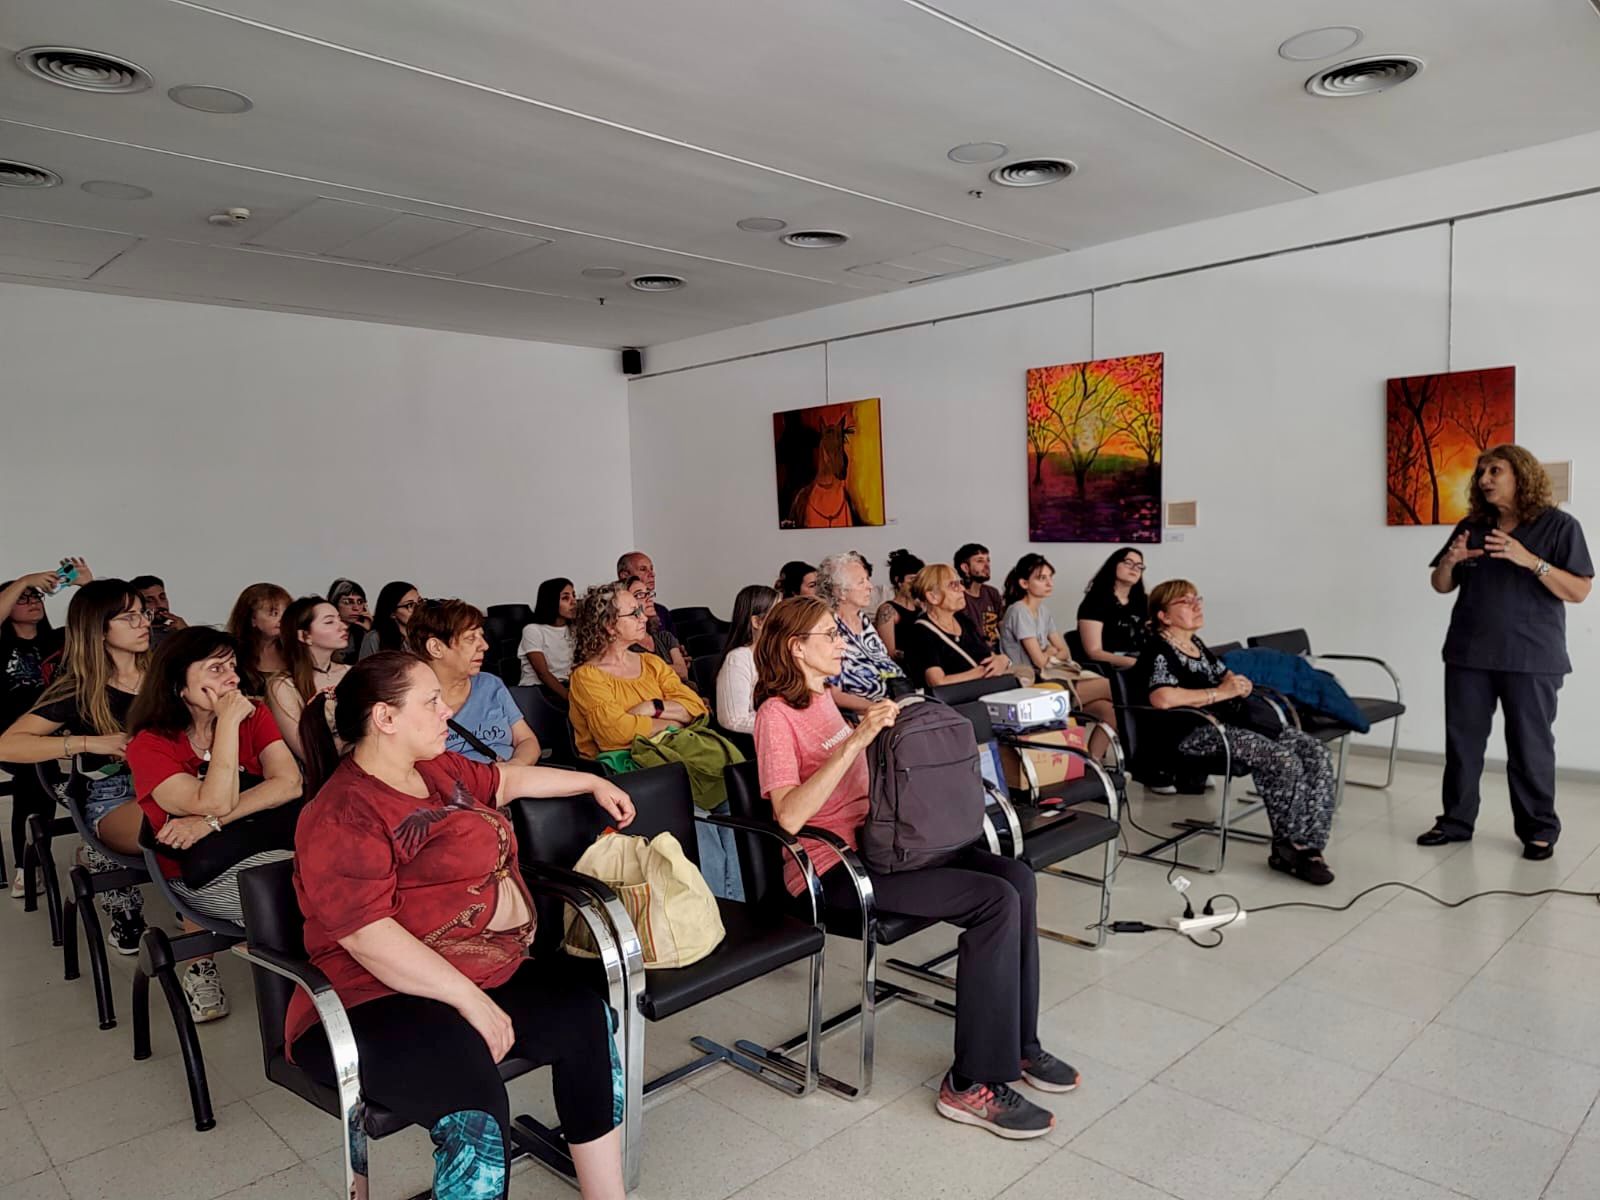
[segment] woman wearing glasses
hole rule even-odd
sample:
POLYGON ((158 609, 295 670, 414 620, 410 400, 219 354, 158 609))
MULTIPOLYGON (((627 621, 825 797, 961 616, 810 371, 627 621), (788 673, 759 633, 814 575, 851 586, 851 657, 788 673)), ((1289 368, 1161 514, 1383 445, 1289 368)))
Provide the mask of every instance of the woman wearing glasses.
MULTIPOLYGON (((1263 801, 1273 833, 1269 867, 1316 885, 1326 885, 1335 879, 1322 854, 1327 842, 1335 798, 1335 775, 1326 748, 1312 736, 1291 728, 1271 737, 1253 728, 1245 701, 1254 689, 1250 679, 1229 670, 1197 636, 1204 623, 1204 601, 1193 584, 1182 579, 1165 581, 1154 588, 1149 596, 1152 636, 1132 671, 1147 691, 1150 705, 1158 709, 1203 708, 1223 725, 1233 763, 1248 770, 1263 801)), ((1219 755, 1224 750, 1223 734, 1210 723, 1161 719, 1152 726, 1160 758, 1219 755)))
POLYGON ((358 657, 364 659, 378 652, 405 649, 408 624, 421 599, 419 589, 406 581, 390 581, 380 590, 374 611, 372 628, 360 638, 358 657))
MULTIPOLYGON (((112 579, 86 583, 73 598, 68 610, 64 663, 31 712, 16 719, 0 738, 0 761, 31 765, 70 757, 88 786, 84 814, 101 841, 117 852, 137 857, 141 812, 135 803, 133 780, 126 763, 127 717, 148 665, 151 632, 142 599, 127 581, 112 579)), ((134 955, 145 927, 139 891, 131 888, 102 893, 98 901, 111 922, 110 941, 121 954, 134 955)), ((116 870, 116 865, 86 846, 84 854, 92 871, 116 870)))
POLYGON ((1146 567, 1142 553, 1133 547, 1123 547, 1111 554, 1089 583, 1077 611, 1077 629, 1086 659, 1091 663, 1102 663, 1111 668, 1125 669, 1135 664, 1147 638, 1147 601, 1143 581, 1146 567))

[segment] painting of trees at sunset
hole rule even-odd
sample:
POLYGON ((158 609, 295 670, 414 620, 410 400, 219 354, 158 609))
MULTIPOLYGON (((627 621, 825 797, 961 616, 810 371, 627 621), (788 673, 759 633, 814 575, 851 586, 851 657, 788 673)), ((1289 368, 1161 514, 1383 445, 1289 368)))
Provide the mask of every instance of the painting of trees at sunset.
POLYGON ((1163 354, 1156 353, 1035 368, 1026 373, 1030 541, 1150 543, 1160 539, 1163 372, 1163 354))
POLYGON ((1453 525, 1466 515, 1472 472, 1480 452, 1514 440, 1514 367, 1499 368, 1389 379, 1387 386, 1387 519, 1389 525, 1453 525))

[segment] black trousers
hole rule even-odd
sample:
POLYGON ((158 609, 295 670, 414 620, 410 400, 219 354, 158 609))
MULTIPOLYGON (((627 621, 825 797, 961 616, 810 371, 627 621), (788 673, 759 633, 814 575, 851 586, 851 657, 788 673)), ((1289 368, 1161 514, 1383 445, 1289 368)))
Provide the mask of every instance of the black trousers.
POLYGON ((1553 727, 1563 675, 1478 670, 1447 665, 1445 675, 1446 764, 1443 779, 1443 813, 1436 824, 1448 833, 1463 837, 1472 835, 1481 803, 1480 784, 1486 746, 1497 702, 1503 712, 1508 756, 1508 781, 1515 832, 1522 841, 1556 842, 1562 828, 1555 809, 1555 748, 1553 727))
MULTIPOLYGON (((508 1095, 484 1038, 451 1006, 431 999, 394 993, 353 1007, 348 1013, 360 1053, 360 1077, 364 1098, 431 1132, 436 1146, 436 1196, 442 1200, 503 1194, 510 1160, 508 1095)), ((513 1020, 516 1038, 509 1056, 553 1067, 554 1096, 563 1134, 570 1144, 582 1144, 606 1135, 621 1121, 624 1098, 621 1066, 607 1003, 572 973, 530 959, 504 984, 485 993, 513 1020)), ((334 1073, 326 1035, 318 1023, 292 1046, 293 1059, 321 1082, 333 1087, 334 1073)))
MULTIPOLYGON (((1012 1083, 1021 1077, 1021 1059, 1038 1055, 1039 965, 1034 871, 1023 863, 971 848, 949 865, 893 874, 870 874, 877 907, 883 911, 942 919, 963 929, 958 942, 954 1072, 983 1083, 1012 1083)), ((854 909, 857 900, 844 870, 834 867, 821 876, 828 905, 854 909)))
POLYGON ((40 783, 34 764, 1 764, 12 777, 12 809, 10 826, 13 870, 21 870, 23 863, 23 852, 27 837, 27 820, 30 814, 38 813, 48 822, 54 818, 57 801, 55 796, 47 792, 40 783))

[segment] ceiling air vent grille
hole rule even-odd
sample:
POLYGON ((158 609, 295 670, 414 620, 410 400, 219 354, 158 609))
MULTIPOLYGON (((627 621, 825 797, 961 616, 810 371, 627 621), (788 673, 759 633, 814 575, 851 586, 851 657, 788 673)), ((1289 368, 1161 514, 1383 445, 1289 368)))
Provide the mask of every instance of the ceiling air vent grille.
POLYGON ((0 160, 0 187, 40 189, 59 186, 62 181, 60 176, 54 172, 34 165, 14 161, 0 160))
POLYGON ((1376 94, 1405 83, 1420 73, 1424 65, 1422 60, 1409 56, 1375 56, 1345 62, 1313 76, 1305 84, 1306 91, 1317 97, 1337 98, 1376 94))
POLYGON ((657 293, 675 291, 685 287, 685 280, 679 277, 663 274, 640 275, 630 280, 629 287, 644 292, 657 293))
POLYGON ((811 249, 816 248, 831 248, 841 246, 849 240, 847 235, 838 231, 815 230, 795 231, 783 237, 782 241, 791 247, 811 249))
POLYGON ((94 51, 64 46, 35 46, 16 53, 15 60, 22 69, 47 82, 83 91, 113 94, 137 93, 148 89, 152 83, 150 75, 135 63, 94 51))
POLYGON ((1063 159, 1041 158, 1014 162, 997 168, 989 173, 989 178, 998 185, 1017 188, 1037 187, 1055 183, 1067 179, 1075 172, 1075 164, 1063 159))

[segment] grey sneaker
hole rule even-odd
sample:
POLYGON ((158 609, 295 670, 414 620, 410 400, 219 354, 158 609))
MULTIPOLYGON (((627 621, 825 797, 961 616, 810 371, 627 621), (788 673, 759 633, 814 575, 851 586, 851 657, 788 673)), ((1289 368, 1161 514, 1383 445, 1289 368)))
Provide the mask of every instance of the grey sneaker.
POLYGON ((1062 1093, 1075 1090, 1081 1082, 1081 1077, 1075 1068, 1046 1051, 1041 1050, 1036 1057, 1022 1060, 1022 1080, 1031 1086, 1044 1091, 1062 1093))
POLYGON ((983 1128, 1000 1137, 1013 1140, 1027 1140, 1045 1135, 1055 1126, 1055 1118, 1049 1111, 1033 1103, 1005 1083, 992 1085, 977 1083, 964 1091, 956 1091, 948 1073, 941 1083, 936 1107, 939 1114, 950 1120, 983 1128))
POLYGON ((181 985, 188 1002, 192 1019, 197 1024, 218 1020, 228 1015, 229 1006, 218 976, 215 964, 211 959, 199 959, 192 963, 181 976, 181 985))

